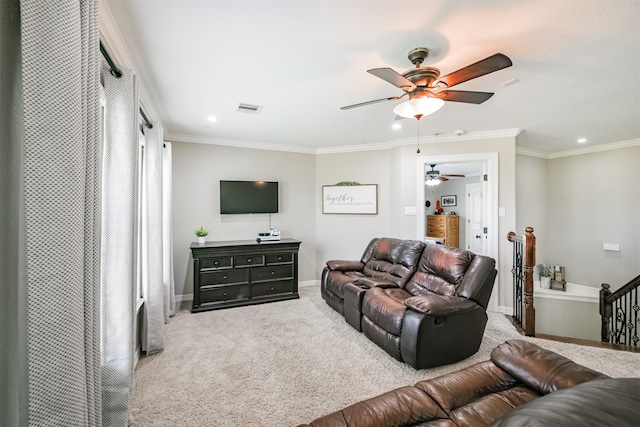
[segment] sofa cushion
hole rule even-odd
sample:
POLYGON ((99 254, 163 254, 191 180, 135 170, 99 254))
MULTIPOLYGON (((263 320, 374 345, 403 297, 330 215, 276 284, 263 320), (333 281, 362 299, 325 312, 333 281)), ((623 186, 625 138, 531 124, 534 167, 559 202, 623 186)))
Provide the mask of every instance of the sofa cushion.
POLYGON ((411 295, 402 288, 391 288, 387 289, 379 288, 373 288, 366 292, 363 301, 362 307, 364 316, 368 317, 372 322, 393 335, 399 336, 402 328, 402 324, 405 313, 407 309, 403 301, 411 295))
POLYGON ((448 414, 455 409, 468 405, 485 396, 511 389, 519 384, 517 380, 490 361, 483 361, 461 370, 446 374, 436 378, 419 382, 415 386, 423 390, 448 414))
POLYGON ((496 347, 491 354, 491 361, 526 385, 542 394, 546 394, 574 386, 581 383, 595 379, 609 378, 603 374, 576 363, 565 357, 553 352, 529 343, 523 340, 510 340, 496 347))
POLYGON ((462 249, 449 247, 441 245, 427 245, 424 249, 422 255, 419 259, 416 272, 407 284, 407 290, 415 295, 420 295, 426 293, 433 293, 443 295, 454 295, 457 287, 461 282, 470 263, 475 257, 473 253, 462 249))
POLYGON ((518 408, 496 421, 492 427, 513 427, 574 426, 589 427, 612 426, 640 426, 640 378, 607 378, 598 380, 589 381, 579 385, 544 396, 518 408))
POLYGON ((363 269, 364 275, 374 278, 379 278, 389 280, 401 287, 404 285, 416 268, 417 261, 421 254, 424 247, 424 243, 419 241, 411 240, 404 240, 389 238, 379 238, 370 256, 363 269))
POLYGON ((345 272, 341 271, 331 271, 326 278, 326 289, 337 296, 342 299, 344 298, 344 287, 347 283, 351 283, 355 282, 358 278, 363 277, 363 274, 357 271, 349 271, 345 272))

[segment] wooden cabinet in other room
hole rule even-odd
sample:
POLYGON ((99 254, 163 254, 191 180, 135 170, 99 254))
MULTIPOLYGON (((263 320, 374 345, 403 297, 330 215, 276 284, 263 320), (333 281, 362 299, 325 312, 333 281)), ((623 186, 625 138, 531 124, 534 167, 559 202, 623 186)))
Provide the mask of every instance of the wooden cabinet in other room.
POLYGON ((453 247, 459 247, 459 215, 427 215, 427 237, 434 238, 443 239, 443 244, 453 247))

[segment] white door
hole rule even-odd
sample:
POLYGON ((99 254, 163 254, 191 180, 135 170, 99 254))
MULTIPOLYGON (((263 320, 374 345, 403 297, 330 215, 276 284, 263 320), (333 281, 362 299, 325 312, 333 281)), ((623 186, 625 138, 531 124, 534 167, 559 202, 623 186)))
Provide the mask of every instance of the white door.
POLYGON ((486 235, 483 230, 484 218, 484 202, 483 187, 481 183, 466 184, 467 201, 466 208, 466 216, 467 220, 465 241, 466 249, 480 255, 486 255, 486 235))

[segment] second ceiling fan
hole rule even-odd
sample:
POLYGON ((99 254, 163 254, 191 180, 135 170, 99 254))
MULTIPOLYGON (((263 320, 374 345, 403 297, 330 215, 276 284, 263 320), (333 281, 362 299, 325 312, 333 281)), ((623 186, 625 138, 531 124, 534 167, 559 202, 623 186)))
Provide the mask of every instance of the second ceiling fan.
MULTIPOLYGON (((488 92, 450 90, 449 88, 470 80, 512 66, 512 61, 500 52, 444 76, 440 78, 440 70, 434 67, 421 67, 422 63, 428 55, 428 48, 417 48, 409 51, 408 58, 416 67, 401 74, 390 68, 377 68, 366 71, 388 82, 401 89, 404 93, 399 96, 384 98, 341 107, 344 110, 368 105, 380 102, 398 100, 408 95, 410 100, 432 99, 475 104, 481 104, 490 98, 494 93, 488 92)), ((395 107, 394 112, 403 117, 416 117, 411 111, 396 111, 402 104, 395 107)), ((442 104, 440 106, 434 107, 436 111, 442 104)), ((424 114, 429 114, 433 111, 424 114)))

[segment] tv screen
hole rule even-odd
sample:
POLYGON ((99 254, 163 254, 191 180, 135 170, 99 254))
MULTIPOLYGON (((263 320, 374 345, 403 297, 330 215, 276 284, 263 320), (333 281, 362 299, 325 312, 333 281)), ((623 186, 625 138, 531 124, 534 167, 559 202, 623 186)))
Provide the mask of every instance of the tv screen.
POLYGON ((278 212, 278 182, 256 181, 238 181, 220 180, 220 214, 252 214, 265 213, 269 214, 278 212))

